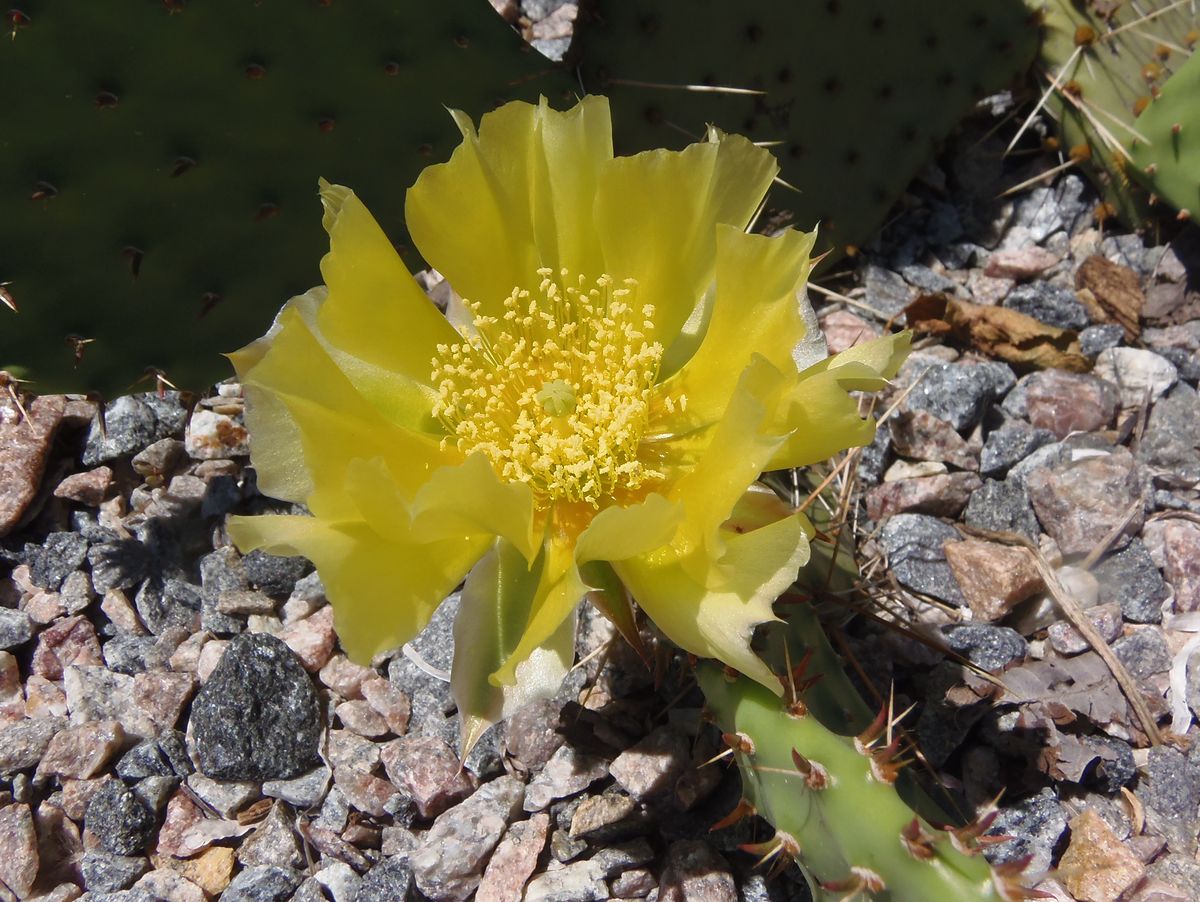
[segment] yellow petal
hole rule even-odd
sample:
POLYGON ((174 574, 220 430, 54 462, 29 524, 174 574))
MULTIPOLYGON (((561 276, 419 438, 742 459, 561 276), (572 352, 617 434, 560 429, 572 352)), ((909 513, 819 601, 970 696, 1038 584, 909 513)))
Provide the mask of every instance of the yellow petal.
POLYGON ((600 511, 593 519, 577 540, 575 554, 576 563, 580 565, 590 561, 616 561, 648 552, 669 542, 675 533, 683 513, 681 506, 658 494, 650 494, 643 502, 625 507, 613 506, 600 511))
POLYGON ((464 758, 488 727, 531 701, 552 696, 557 690, 573 662, 575 618, 569 615, 548 641, 534 650, 526 661, 516 667, 514 685, 497 687, 490 682, 489 675, 505 661, 513 649, 506 646, 500 626, 509 608, 528 606, 522 596, 530 596, 536 591, 537 573, 531 572, 522 553, 506 542, 500 540, 471 571, 461 594, 461 604, 453 627, 456 652, 452 668, 451 687, 462 725, 460 754, 464 758))
POLYGON ((788 380, 763 358, 755 355, 740 376, 724 413, 712 432, 706 448, 696 453, 696 460, 669 489, 668 498, 683 505, 686 517, 674 543, 684 556, 698 543, 714 544, 709 553, 718 555, 717 532, 747 488, 755 482, 786 437, 768 430, 788 380))
POLYGON ((789 230, 776 237, 749 234, 727 225, 719 225, 716 234, 716 290, 711 318, 699 348, 677 373, 658 387, 659 395, 687 396, 686 409, 669 421, 681 430, 714 422, 723 415, 735 385, 730 375, 743 372, 756 352, 782 372, 794 371, 793 350, 806 334, 800 306, 808 302, 801 297, 811 266, 810 254, 817 234, 789 230))
POLYGON ((427 543, 391 541, 382 537, 364 523, 343 522, 335 525, 313 517, 273 515, 250 517, 230 517, 227 523, 230 536, 243 553, 258 548, 277 555, 303 555, 315 563, 334 611, 335 627, 342 646, 353 661, 366 665, 378 653, 394 649, 415 636, 428 621, 434 609, 448 595, 487 548, 487 539, 458 539, 427 543))
POLYGON ((433 539, 465 533, 481 533, 500 536, 512 543, 530 563, 537 555, 539 537, 536 533, 534 495, 524 483, 506 483, 501 481, 482 452, 475 452, 461 464, 437 470, 419 491, 411 506, 414 530, 433 539))
POLYGON ((289 300, 280 311, 267 334, 239 350, 228 355, 242 384, 245 401, 244 419, 249 433, 254 439, 251 451, 252 462, 256 469, 259 489, 270 497, 302 504, 312 492, 314 487, 303 456, 299 429, 286 407, 271 391, 260 388, 247 374, 268 354, 276 336, 282 328, 280 319, 287 310, 295 309, 305 321, 312 322, 317 307, 326 298, 327 288, 321 286, 289 300))
POLYGON ((748 224, 779 168, 770 153, 739 136, 717 135, 718 140, 690 146, 679 152, 658 149, 615 159, 601 172, 596 201, 596 226, 599 230, 607 273, 617 279, 634 278, 638 281, 638 302, 655 304, 656 338, 668 348, 708 288, 714 273, 715 227, 722 222, 740 230, 748 224))
POLYGON ((799 516, 790 516, 751 532, 724 536, 724 552, 719 560, 712 560, 701 547, 690 553, 703 559, 689 567, 669 549, 615 563, 613 567, 650 618, 673 642, 695 655, 716 658, 779 694, 783 690, 779 680, 749 646, 755 625, 775 619, 771 603, 795 580, 799 569, 808 559, 808 546, 804 526, 799 516), (693 576, 696 571, 705 574, 702 580, 693 576))
POLYGON ((544 543, 538 584, 529 602, 528 614, 512 652, 505 662, 489 677, 494 686, 511 685, 515 680, 517 667, 529 658, 533 651, 544 644, 554 635, 580 602, 587 590, 574 560, 574 550, 568 542, 550 539, 544 543))
POLYGON ((272 396, 279 403, 264 407, 256 425, 263 431, 252 436, 251 458, 270 491, 279 477, 279 457, 287 461, 288 455, 278 455, 273 449, 299 435, 305 465, 314 488, 343 486, 347 466, 352 459, 379 457, 386 461, 403 496, 409 500, 437 467, 462 459, 452 450, 442 451, 436 439, 395 425, 358 392, 307 327, 299 310, 293 308, 284 310, 277 319, 278 329, 266 354, 242 377, 250 391, 272 396), (287 419, 280 419, 280 405, 286 410, 287 419))
POLYGON ((453 113, 464 138, 447 163, 427 167, 406 195, 406 221, 415 242, 427 261, 465 298, 480 303, 485 312, 496 312, 515 287, 536 288, 538 267, 566 268, 595 280, 603 269, 591 212, 597 175, 604 162, 612 158, 611 125, 606 97, 588 96, 568 112, 553 111, 544 99, 539 106, 512 102, 482 117, 478 135, 464 113, 453 113))
POLYGON ((806 370, 792 391, 785 409, 785 420, 796 429, 766 466, 771 469, 805 466, 825 459, 847 448, 868 444, 875 435, 875 419, 860 417, 858 400, 850 395, 850 391, 876 391, 884 387, 888 378, 895 374, 908 351, 911 335, 906 332, 887 336, 850 349, 806 370))
POLYGON ((321 271, 330 293, 317 312, 320 333, 329 343, 348 356, 341 363, 357 388, 394 422, 435 432, 439 430, 431 414, 435 393, 430 386, 431 364, 438 343, 454 343, 459 337, 413 279, 394 248, 365 206, 349 189, 321 181, 321 198, 325 207, 324 224, 330 236, 330 252, 321 260, 321 271))

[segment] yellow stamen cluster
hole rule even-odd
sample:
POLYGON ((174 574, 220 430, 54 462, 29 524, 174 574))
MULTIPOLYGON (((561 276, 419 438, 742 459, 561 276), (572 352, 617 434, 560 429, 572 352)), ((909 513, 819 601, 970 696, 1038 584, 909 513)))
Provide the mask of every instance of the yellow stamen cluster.
POLYGON ((654 306, 635 306, 636 282, 602 275, 590 288, 582 275, 572 281, 566 269, 557 275, 543 267, 537 295, 518 287, 505 301, 502 318, 480 314, 480 304, 469 304, 475 328, 460 343, 439 346, 432 377, 439 394, 433 411, 461 453, 485 452, 502 479, 529 484, 541 507, 553 501, 581 501, 595 506, 618 488, 634 489, 663 475, 638 458, 639 446, 647 425, 650 399, 663 353, 662 344, 652 340, 654 306))

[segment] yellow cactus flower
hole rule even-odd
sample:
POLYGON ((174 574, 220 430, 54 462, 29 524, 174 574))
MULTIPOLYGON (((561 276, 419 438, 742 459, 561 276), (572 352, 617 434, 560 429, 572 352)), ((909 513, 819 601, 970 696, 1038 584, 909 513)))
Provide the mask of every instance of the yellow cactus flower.
POLYGON ((607 100, 591 95, 566 112, 513 102, 483 117, 478 132, 465 114, 453 113, 464 138, 448 162, 428 167, 407 195, 406 220, 418 249, 464 300, 442 314, 424 294, 362 203, 347 187, 320 185, 331 249, 320 264, 325 285, 288 302, 265 337, 231 356, 245 389, 252 461, 265 494, 306 505, 313 516, 231 517, 228 532, 240 548, 306 556, 315 563, 327 589, 341 643, 353 660, 365 661, 414 637, 443 598, 467 576, 458 619, 453 684, 471 736, 529 696, 553 690, 571 660, 575 608, 589 591, 620 624, 625 589, 664 633, 688 652, 718 659, 778 691, 778 681, 749 647, 751 633, 808 558, 808 522, 754 486, 764 470, 810 464, 871 439, 875 424, 861 418, 851 391, 879 389, 907 349, 907 336, 889 336, 828 359, 804 293, 815 233, 789 231, 772 238, 745 232, 778 169, 770 154, 743 138, 717 132, 679 152, 660 150, 614 159, 607 100))

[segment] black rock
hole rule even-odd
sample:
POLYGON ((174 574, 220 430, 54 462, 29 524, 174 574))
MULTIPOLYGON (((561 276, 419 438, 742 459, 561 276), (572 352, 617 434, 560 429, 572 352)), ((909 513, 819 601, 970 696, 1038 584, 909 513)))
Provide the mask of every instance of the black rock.
POLYGON ((1137 448, 1137 458, 1155 470, 1173 476, 1180 484, 1190 486, 1200 479, 1200 397, 1190 385, 1178 384, 1152 407, 1143 437, 1137 448))
POLYGON ((156 637, 119 634, 104 643, 102 650, 105 663, 109 670, 132 676, 150 669, 165 667, 168 656, 158 644, 156 637))
POLYGON ((1157 623, 1161 621, 1161 606, 1169 591, 1159 570, 1142 542, 1135 538, 1123 549, 1107 557, 1094 567, 1093 573, 1099 584, 1100 598, 1103 603, 1116 602, 1120 604, 1123 619, 1133 623, 1157 623))
POLYGON ((234 638, 193 702, 191 721, 199 770, 212 779, 244 781, 291 779, 319 765, 318 743, 322 728, 319 706, 311 681, 297 657, 278 638, 265 634, 244 634, 234 638))
POLYGON ((117 892, 128 888, 140 877, 150 869, 147 857, 118 855, 93 850, 85 853, 80 863, 85 888, 91 893, 102 893, 117 892))
POLYGON ((1034 451, 1054 441, 1056 436, 1048 430, 1036 428, 1019 419, 1007 419, 998 427, 989 433, 981 451, 980 472, 982 476, 1001 478, 1007 473, 1008 469, 1025 458, 1034 451))
POLYGON ((1090 766, 1084 777, 1084 783, 1106 794, 1113 794, 1132 781, 1137 772, 1132 749, 1128 743, 1117 738, 1104 735, 1096 735, 1086 738, 1095 748, 1098 756, 1097 761, 1090 766))
POLYGON ((151 776, 188 777, 194 769, 188 756, 183 734, 175 730, 167 730, 154 740, 143 740, 124 754, 116 766, 116 773, 125 780, 136 780, 151 776))
POLYGON ((33 626, 31 618, 23 611, 8 608, 0 607, 0 650, 6 650, 14 648, 23 644, 31 639, 33 635, 33 626))
POLYGON ((88 541, 82 536, 72 532, 55 532, 49 534, 41 546, 32 546, 27 549, 27 559, 30 569, 30 579, 35 585, 48 590, 57 591, 66 577, 81 566, 88 556, 88 541))
POLYGON ((122 396, 107 404, 105 412, 106 431, 102 432, 97 421, 93 420, 82 457, 83 466, 90 467, 136 453, 154 442, 167 437, 180 435, 183 431, 188 411, 181 403, 179 392, 169 391, 161 399, 156 392, 122 396))
POLYGON ((1171 664, 1171 654, 1161 631, 1156 628, 1150 627, 1137 631, 1118 640, 1112 644, 1112 649, 1120 661, 1132 675, 1140 679, 1147 679, 1155 674, 1168 672, 1171 664))
POLYGON ((988 379, 990 384, 992 399, 1001 399, 1016 386, 1017 378, 1013 370, 1008 364, 999 361, 987 360, 973 363, 970 365, 982 371, 988 379))
POLYGON ((957 287, 957 283, 945 276, 938 273, 926 266, 919 264, 909 264, 901 268, 901 275, 906 282, 924 292, 929 293, 941 292, 953 293, 957 287))
POLYGON ((860 273, 866 295, 865 301, 869 306, 890 316, 901 312, 907 306, 912 292, 908 285, 899 274, 874 264, 867 264, 860 273))
POLYGON ((974 528, 998 532, 1012 532, 1027 536, 1036 542, 1040 534, 1040 527, 1031 505, 1028 493, 1023 483, 1011 479, 1000 481, 985 479, 983 485, 970 496, 963 520, 974 528))
POLYGON ((965 657, 978 667, 988 671, 998 671, 1012 663, 1022 661, 1028 653, 1028 646, 1024 638, 1012 628, 986 624, 964 623, 945 627, 943 631, 948 645, 956 652, 965 657))
POLYGON ((1015 286, 1002 303, 1004 307, 1030 316, 1045 324, 1058 328, 1078 331, 1087 327, 1090 322, 1086 309, 1073 292, 1041 280, 1015 286))
POLYGON ((168 579, 164 582, 152 577, 145 581, 135 596, 134 602, 139 616, 145 626, 157 636, 169 628, 182 627, 190 630, 194 629, 203 596, 199 588, 179 579, 168 579))
POLYGON ((863 447, 860 456, 857 474, 860 481, 867 485, 874 485, 878 484, 891 461, 893 456, 891 452, 891 430, 890 421, 885 421, 877 426, 875 435, 871 443, 863 447))
MULTIPOLYGON (((433 732, 453 747, 457 745, 457 735, 447 736, 439 727, 457 722, 457 718, 447 717, 455 708, 449 683, 429 674, 406 655, 400 654, 391 659, 388 670, 389 679, 409 694, 411 705, 409 732, 423 734, 433 732)), ((460 606, 460 596, 455 592, 441 603, 422 632, 412 641, 411 647, 425 662, 434 668, 449 671, 454 653, 453 624, 460 606)))
POLYGON ((1139 798, 1168 820, 1194 824, 1200 802, 1200 767, 1178 750, 1165 745, 1152 748, 1149 752, 1145 779, 1139 782, 1139 798))
POLYGON ((247 590, 249 586, 243 562, 233 547, 229 546, 220 548, 202 557, 200 561, 201 587, 216 594, 234 591, 247 590))
POLYGON ((144 546, 138 541, 131 539, 123 539, 113 542, 94 545, 87 550, 87 556, 91 565, 93 586, 98 594, 102 594, 111 589, 123 589, 132 587, 147 577, 150 570, 150 557, 144 546))
POLYGON ((987 712, 987 705, 982 702, 966 705, 953 704, 947 697, 947 691, 962 683, 962 666, 949 661, 943 661, 924 677, 922 689, 925 700, 916 723, 916 732, 922 752, 933 767, 941 768, 963 741, 977 720, 987 712))
POLYGON ((71 513, 71 525, 73 530, 80 535, 90 544, 97 544, 117 541, 120 537, 115 531, 99 525, 97 514, 91 511, 83 510, 76 510, 71 513))
POLYGON ((146 403, 143 396, 125 395, 107 404, 104 415, 106 429, 102 432, 97 421, 93 420, 82 457, 83 466, 92 467, 135 453, 163 436, 158 434, 158 421, 153 408, 146 403))
POLYGON ((313 569, 311 564, 306 558, 298 556, 287 557, 272 555, 260 550, 253 550, 243 557, 242 562, 246 578, 252 586, 271 596, 286 597, 290 595, 297 581, 313 569))
POLYGON ((134 793, 129 790, 121 780, 109 780, 92 797, 87 806, 85 814, 85 824, 105 850, 115 855, 134 855, 145 850, 154 837, 157 825, 153 814, 134 793))
POLYGON ((1021 196, 1013 208, 1012 225, 1028 229, 1028 238, 1034 243, 1040 243, 1055 232, 1064 228, 1063 211, 1054 187, 1038 187, 1021 196))
POLYGON ((1079 335, 1080 347, 1083 354, 1088 357, 1093 359, 1103 351, 1120 345, 1124 338, 1125 333, 1123 327, 1117 324, 1100 324, 1089 326, 1082 330, 1079 335))
POLYGON ((1050 867, 1058 845, 1066 830, 1068 819, 1067 813, 1052 788, 1047 787, 1038 794, 1001 809, 988 832, 989 835, 1010 835, 1012 840, 984 847, 984 856, 994 865, 1018 860, 1026 856, 1033 856, 1027 867, 1030 874, 1045 873, 1050 867))
POLYGON ((365 874, 354 902, 391 902, 407 898, 413 883, 412 871, 405 856, 392 856, 381 861, 365 874))
POLYGON ((899 583, 908 588, 960 606, 965 605, 965 599, 945 557, 943 546, 947 540, 957 540, 961 538, 957 530, 933 517, 920 514, 898 514, 889 519, 881 532, 881 540, 887 553, 889 567, 899 583))
POLYGON ((997 385, 997 373, 986 368, 969 364, 947 363, 930 363, 918 359, 907 364, 914 378, 920 377, 920 381, 908 396, 904 406, 911 410, 925 410, 953 425, 960 432, 965 432, 979 422, 988 405, 994 398, 997 385))
POLYGON ((273 866, 257 866, 247 868, 241 871, 228 886, 221 895, 222 902, 286 902, 292 895, 303 881, 303 875, 293 869, 273 866))
POLYGON ((1180 380, 1195 386, 1200 380, 1200 353, 1187 350, 1183 348, 1156 348, 1156 353, 1168 360, 1176 367, 1180 380))

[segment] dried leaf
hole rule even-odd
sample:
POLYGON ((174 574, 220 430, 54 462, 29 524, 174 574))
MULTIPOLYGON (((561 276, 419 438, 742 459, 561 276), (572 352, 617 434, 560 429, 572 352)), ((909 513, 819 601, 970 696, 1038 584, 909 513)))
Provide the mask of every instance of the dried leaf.
MULTIPOLYGON (((1033 702, 1041 703, 1043 712, 1059 723, 1063 722, 1061 707, 1065 707, 1101 727, 1115 726, 1142 742, 1144 736, 1117 682, 1100 656, 1093 651, 1068 658, 1057 658, 1025 663, 1005 672, 1002 678, 1005 688, 1001 703, 1027 704, 1033 702)), ((1153 720, 1167 712, 1165 700, 1146 686, 1140 691, 1153 720)))
POLYGON ((950 336, 989 356, 1028 368, 1058 368, 1073 372, 1085 372, 1091 369, 1091 362, 1082 354, 1076 333, 1050 326, 1017 311, 1001 307, 979 305, 954 299, 943 294, 928 294, 918 298, 905 309, 908 325, 917 331, 940 336, 950 336))
POLYGON ((1079 267, 1075 277, 1075 285, 1078 296, 1093 320, 1105 323, 1117 323, 1123 327, 1128 341, 1137 338, 1140 333, 1139 320, 1146 300, 1137 274, 1127 267, 1112 262, 1099 254, 1088 257, 1079 267))

